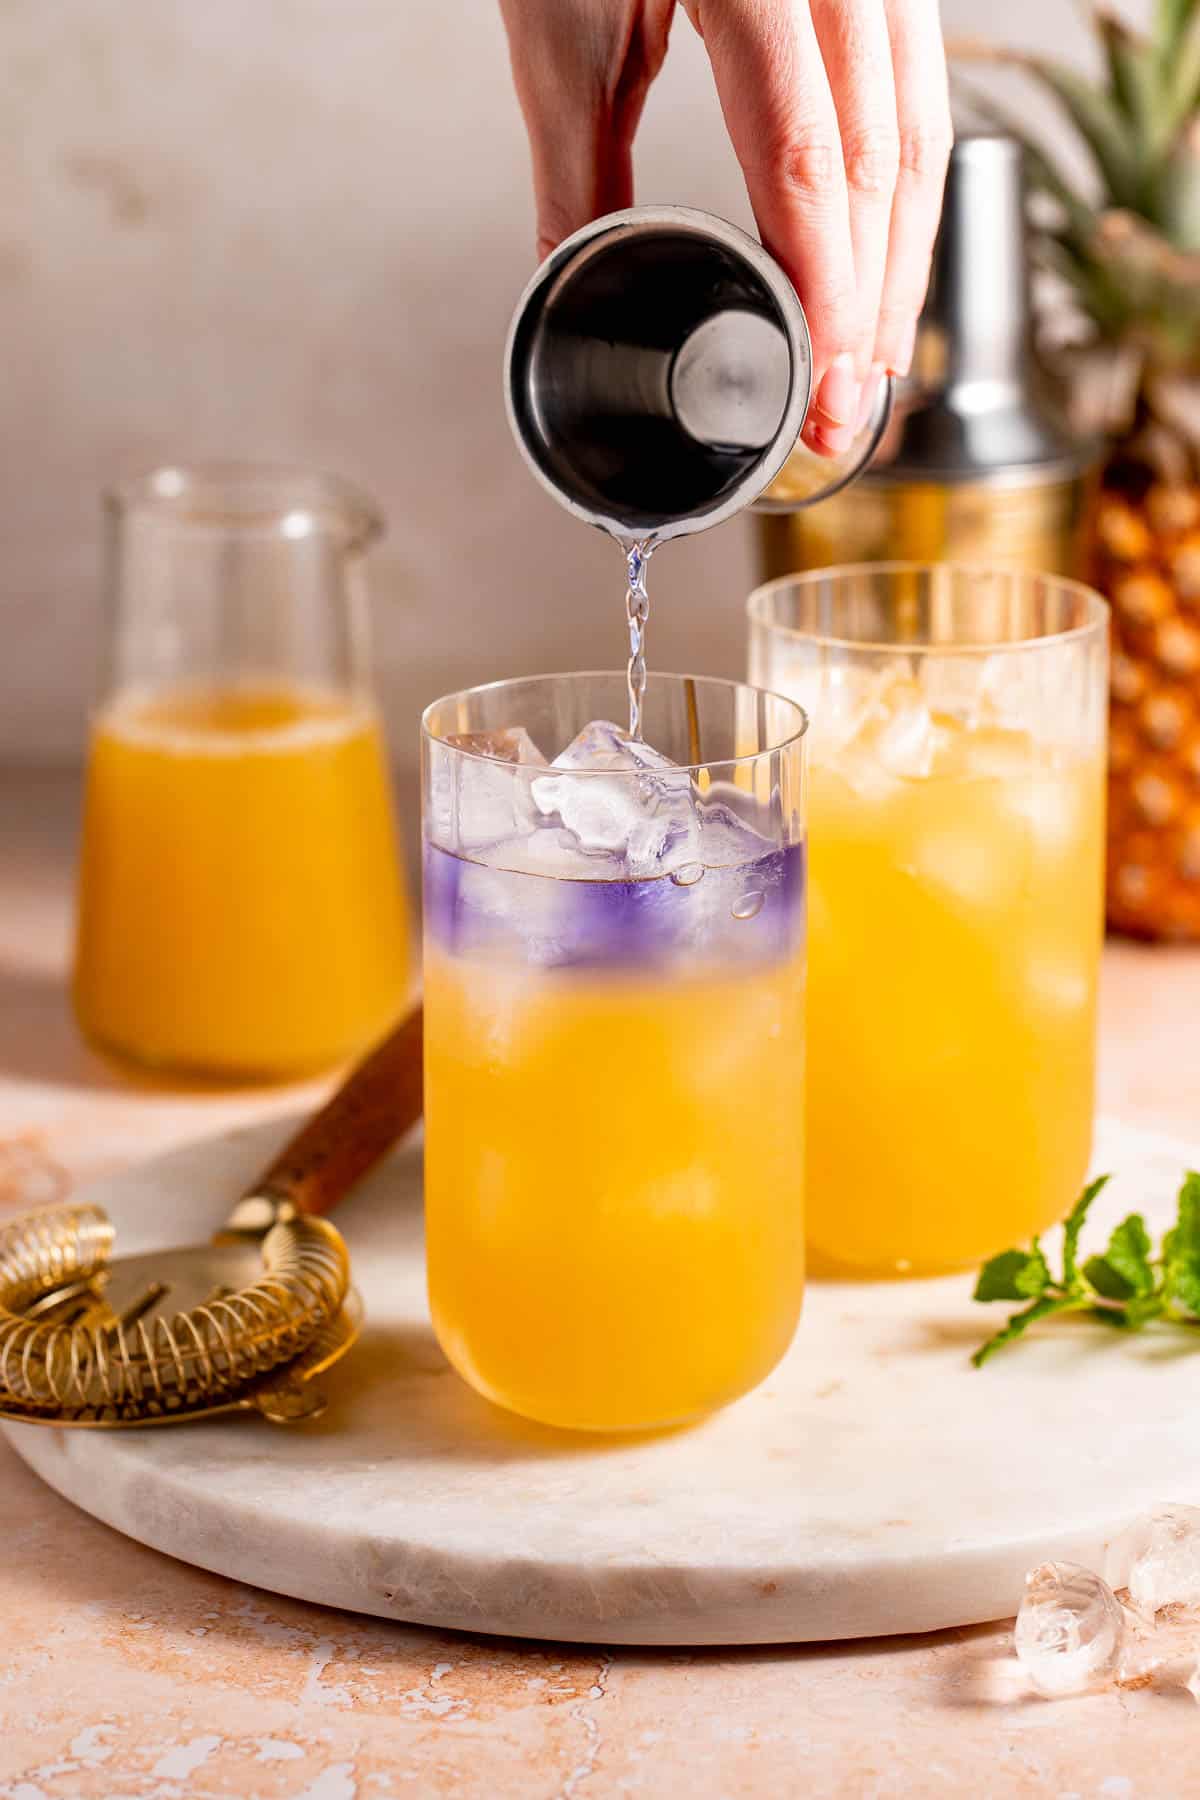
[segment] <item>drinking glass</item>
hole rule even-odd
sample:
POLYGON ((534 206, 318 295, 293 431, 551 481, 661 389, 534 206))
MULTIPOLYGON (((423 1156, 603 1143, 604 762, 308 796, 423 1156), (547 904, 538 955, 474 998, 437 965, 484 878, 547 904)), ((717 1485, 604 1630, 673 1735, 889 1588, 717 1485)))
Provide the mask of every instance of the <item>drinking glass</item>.
POLYGON ((1070 581, 999 568, 884 564, 827 569, 768 583, 749 598, 751 678, 799 699, 811 714, 812 946, 809 992, 808 1233, 814 1269, 868 1275, 927 1273, 960 1267, 1043 1229, 1067 1211, 1087 1173, 1093 1122, 1097 977, 1101 941, 1107 610, 1098 595, 1070 581))
POLYGON ((515 1412, 558 1426, 607 1431, 674 1424, 717 1408, 756 1385, 782 1356, 797 1323, 803 1288, 802 1125, 804 855, 803 712, 791 702, 735 683, 650 674, 644 702, 645 745, 633 745, 611 722, 628 706, 625 674, 573 674, 507 681, 436 701, 423 716, 427 1264, 433 1323, 448 1358, 480 1393, 515 1412))
POLYGON ((341 1060, 383 1030, 404 1004, 409 981, 408 932, 384 744, 369 685, 364 558, 382 526, 373 505, 338 480, 290 470, 226 465, 160 469, 107 496, 110 641, 104 695, 92 721, 80 874, 74 999, 81 1030, 99 1047, 154 1068, 239 1079, 290 1077, 341 1060))

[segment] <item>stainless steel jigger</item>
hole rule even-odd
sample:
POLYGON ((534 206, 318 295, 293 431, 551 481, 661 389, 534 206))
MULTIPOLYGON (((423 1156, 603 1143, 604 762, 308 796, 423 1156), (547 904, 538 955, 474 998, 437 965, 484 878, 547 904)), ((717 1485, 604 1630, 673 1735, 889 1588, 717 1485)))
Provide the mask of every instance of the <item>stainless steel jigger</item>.
MULTIPOLYGON (((787 275, 764 248, 740 229, 705 212, 674 206, 646 206, 606 215, 566 239, 539 268, 517 304, 505 353, 505 387, 509 419, 518 445, 537 478, 568 511, 627 543, 683 535, 717 524, 758 499, 795 450, 812 393, 812 344, 803 308, 787 275)), ((887 421, 891 383, 884 382, 871 419, 843 459, 809 458, 815 476, 795 505, 808 506, 844 487, 870 457, 887 421)))

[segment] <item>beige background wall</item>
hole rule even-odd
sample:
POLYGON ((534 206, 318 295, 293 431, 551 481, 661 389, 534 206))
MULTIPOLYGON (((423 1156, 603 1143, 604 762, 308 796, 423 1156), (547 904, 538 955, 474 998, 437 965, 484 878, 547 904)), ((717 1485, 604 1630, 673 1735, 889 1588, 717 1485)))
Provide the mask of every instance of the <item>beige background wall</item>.
MULTIPOLYGON (((499 394, 499 351, 511 304, 532 263, 532 226, 524 143, 492 0, 0 0, 0 757, 71 758, 79 752, 98 643, 97 490, 115 472, 155 460, 234 454, 324 465, 362 481, 383 502, 391 530, 374 568, 378 660, 397 756, 410 767, 419 705, 449 685, 541 668, 612 666, 622 654, 620 570, 612 546, 560 514, 528 477, 508 441, 499 394)), ((659 666, 736 673, 742 666, 741 600, 753 574, 747 525, 737 521, 665 554, 654 567, 651 660, 659 666)), ((749 222, 698 41, 680 16, 666 74, 651 100, 639 152, 639 197, 697 204, 749 222)), ((1076 50, 1081 29, 1071 0, 946 0, 947 26, 1076 50)))

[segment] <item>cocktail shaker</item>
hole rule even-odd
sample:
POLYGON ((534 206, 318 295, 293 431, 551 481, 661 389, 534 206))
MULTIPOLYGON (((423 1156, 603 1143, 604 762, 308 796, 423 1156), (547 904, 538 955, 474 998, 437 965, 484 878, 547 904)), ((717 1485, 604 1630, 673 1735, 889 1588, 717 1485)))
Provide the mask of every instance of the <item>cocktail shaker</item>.
POLYGON ((571 513, 629 543, 693 533, 729 517, 760 495, 790 458, 806 467, 810 501, 836 492, 856 474, 878 441, 888 414, 891 384, 883 384, 872 417, 843 457, 819 458, 797 442, 813 390, 811 346, 805 313, 788 276, 763 247, 740 229, 707 213, 677 206, 644 206, 606 215, 566 239, 538 269, 518 302, 505 352, 504 377, 509 420, 519 448, 539 482, 571 513))
POLYGON ((792 469, 787 465, 760 501, 759 560, 765 578, 836 563, 892 559, 997 562, 1049 573, 1076 574, 1084 480, 1093 450, 1072 438, 1041 391, 1032 353, 1030 291, 1020 146, 997 133, 960 137, 952 153, 929 293, 920 323, 912 374, 898 389, 892 418, 852 495, 797 513, 792 469))

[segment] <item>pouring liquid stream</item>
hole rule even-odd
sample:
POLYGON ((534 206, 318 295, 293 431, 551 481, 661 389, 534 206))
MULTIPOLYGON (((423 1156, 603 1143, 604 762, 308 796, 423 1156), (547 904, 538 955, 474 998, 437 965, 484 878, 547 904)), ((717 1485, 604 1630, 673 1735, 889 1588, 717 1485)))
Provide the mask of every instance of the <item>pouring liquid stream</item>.
POLYGON ((626 550, 627 587, 626 606, 628 625, 629 655, 627 670, 627 683, 629 702, 629 737, 636 742, 643 741, 642 706, 646 683, 645 637, 649 611, 649 602, 645 579, 647 566, 656 546, 653 537, 631 543, 626 550))

